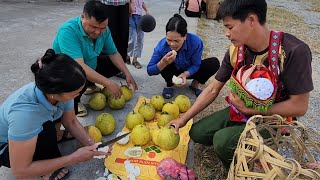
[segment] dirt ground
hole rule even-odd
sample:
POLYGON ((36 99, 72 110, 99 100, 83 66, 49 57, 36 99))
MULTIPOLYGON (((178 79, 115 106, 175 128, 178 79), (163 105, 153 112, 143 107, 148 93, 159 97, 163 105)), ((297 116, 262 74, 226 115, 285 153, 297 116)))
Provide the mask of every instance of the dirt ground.
MULTIPOLYGON (((313 72, 314 89, 311 93, 308 112, 305 116, 298 118, 305 126, 310 127, 319 132, 319 126, 320 106, 318 102, 320 101, 320 85, 319 81, 320 73, 320 67, 316 65, 320 62, 320 47, 319 43, 320 31, 320 0, 267 0, 268 6, 268 11, 267 24, 269 28, 293 34, 304 41, 309 45, 312 52, 313 60, 312 64, 313 72)), ((214 56, 221 60, 223 59, 224 55, 230 44, 230 43, 223 33, 223 26, 221 22, 200 18, 198 24, 198 33, 204 41, 205 47, 204 57, 209 57, 214 56)), ((226 179, 227 172, 224 169, 219 159, 215 156, 213 147, 208 147, 196 144, 195 157, 195 170, 199 180, 226 179)), ((195 121, 227 106, 227 105, 224 99, 229 88, 226 85, 216 100, 204 110, 196 116, 195 121)))

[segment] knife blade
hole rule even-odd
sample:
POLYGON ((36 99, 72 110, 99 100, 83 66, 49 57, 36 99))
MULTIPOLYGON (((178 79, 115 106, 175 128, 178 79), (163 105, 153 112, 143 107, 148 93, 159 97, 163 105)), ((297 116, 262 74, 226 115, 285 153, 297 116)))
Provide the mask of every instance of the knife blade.
POLYGON ((125 137, 132 132, 127 132, 129 133, 126 133, 117 137, 114 138, 108 141, 102 143, 98 145, 97 149, 100 148, 101 148, 110 144, 114 143, 119 140, 125 137))

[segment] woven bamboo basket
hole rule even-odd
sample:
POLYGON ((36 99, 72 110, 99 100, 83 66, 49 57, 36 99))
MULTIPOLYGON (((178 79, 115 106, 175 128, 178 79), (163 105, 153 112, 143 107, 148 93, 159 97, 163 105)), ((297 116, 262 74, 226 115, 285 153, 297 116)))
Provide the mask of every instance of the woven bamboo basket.
POLYGON ((220 0, 206 0, 206 15, 207 19, 212 19, 216 18, 216 16, 218 9, 220 5, 220 0))
POLYGON ((315 163, 320 156, 320 135, 314 131, 305 127, 300 123, 296 121, 291 122, 283 121, 282 117, 277 115, 271 116, 261 116, 257 115, 250 118, 246 126, 239 139, 238 143, 228 175, 228 180, 238 180, 269 179, 267 180, 282 179, 290 180, 293 179, 320 179, 319 169, 313 170, 305 168, 308 163, 315 163), (262 135, 266 136, 268 137, 262 138, 262 135))

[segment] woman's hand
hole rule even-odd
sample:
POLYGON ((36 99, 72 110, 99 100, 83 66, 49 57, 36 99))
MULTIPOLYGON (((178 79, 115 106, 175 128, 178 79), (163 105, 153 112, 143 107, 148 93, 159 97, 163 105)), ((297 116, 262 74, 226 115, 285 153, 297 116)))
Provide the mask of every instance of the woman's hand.
POLYGON ((91 159, 95 156, 102 156, 106 155, 106 156, 110 155, 110 149, 108 153, 99 151, 96 150, 98 145, 96 144, 95 144, 91 146, 86 146, 78 149, 78 150, 71 154, 71 155, 75 160, 77 162, 82 162, 87 161, 91 159))
POLYGON ((178 77, 179 78, 181 78, 183 80, 181 84, 177 84, 176 86, 178 87, 182 87, 182 86, 186 85, 187 81, 187 78, 190 76, 188 71, 184 71, 186 72, 180 74, 178 77))
POLYGON ((167 65, 171 64, 176 58, 176 51, 175 53, 172 49, 172 51, 169 51, 162 59, 163 62, 167 65))

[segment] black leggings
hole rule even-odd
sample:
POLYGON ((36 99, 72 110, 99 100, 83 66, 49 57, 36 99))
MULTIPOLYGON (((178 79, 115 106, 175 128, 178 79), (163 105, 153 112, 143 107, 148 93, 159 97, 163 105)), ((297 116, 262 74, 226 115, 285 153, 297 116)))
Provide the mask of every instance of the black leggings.
POLYGON ((122 57, 125 62, 126 59, 128 46, 129 30, 129 3, 124 4, 126 5, 113 6, 115 5, 107 5, 107 9, 106 10, 108 13, 108 26, 111 32, 112 37, 118 51, 122 57))
MULTIPOLYGON (((114 76, 120 72, 120 71, 112 62, 108 56, 109 55, 107 55, 102 54, 97 57, 97 67, 95 71, 101 75, 107 78, 109 78, 114 76)), ((87 90, 85 89, 89 86, 91 86, 95 84, 87 80, 87 83, 80 93, 74 100, 74 108, 75 114, 78 114, 78 104, 80 101, 82 94, 87 90)))
MULTIPOLYGON (((199 83, 204 84, 205 84, 208 79, 217 72, 220 66, 220 62, 219 61, 216 57, 211 57, 213 58, 209 58, 202 60, 202 62, 198 71, 187 79, 193 79, 198 81, 199 83)), ((172 78, 174 75, 178 76, 186 70, 178 70, 175 65, 174 62, 163 69, 161 72, 162 77, 164 78, 167 84, 167 87, 171 87, 175 84, 172 83, 172 78)))
MULTIPOLYGON (((43 124, 43 129, 38 135, 35 152, 34 151, 33 161, 49 159, 53 159, 56 158, 61 157, 61 154, 57 144, 57 134, 55 126, 55 122, 50 121, 48 121, 43 124)), ((0 166, 4 166, 10 168, 9 151, 9 147, 7 146, 3 153, 0 156, 0 166)))

